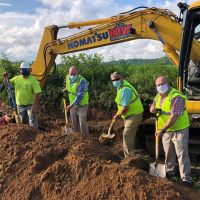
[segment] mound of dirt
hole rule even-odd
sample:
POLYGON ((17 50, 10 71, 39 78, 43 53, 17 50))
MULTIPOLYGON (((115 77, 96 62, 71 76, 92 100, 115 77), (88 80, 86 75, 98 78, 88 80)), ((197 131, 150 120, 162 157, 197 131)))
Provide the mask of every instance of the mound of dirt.
MULTIPOLYGON (((49 133, 36 129, 27 125, 17 124, 13 124, 8 126, 0 127, 0 200, 6 200, 10 199, 21 200, 72 200, 76 199, 89 200, 99 200, 103 199, 120 200, 128 200, 139 199, 143 200, 154 199, 175 200, 173 199, 190 200, 199 199, 199 193, 193 189, 175 184, 167 180, 152 176, 140 168, 144 167, 140 158, 138 157, 122 160, 119 155, 114 153, 107 147, 102 147, 93 139, 88 140, 81 135, 73 133, 65 135, 59 129, 49 133)), ((95 132, 90 132, 90 135, 95 135, 95 132)))

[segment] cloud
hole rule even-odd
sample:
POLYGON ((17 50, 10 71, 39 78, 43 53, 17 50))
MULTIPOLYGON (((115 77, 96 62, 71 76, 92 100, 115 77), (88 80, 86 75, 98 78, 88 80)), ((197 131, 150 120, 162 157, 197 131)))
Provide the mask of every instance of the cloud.
MULTIPOLYGON (((175 14, 179 16, 180 12, 180 10, 177 5, 180 1, 181 0, 176 0, 172 1, 166 0, 166 2, 165 0, 163 4, 163 2, 155 3, 154 7, 169 9, 171 11, 175 14)), ((184 2, 187 3, 189 5, 190 5, 195 2, 197 1, 195 0, 189 0, 184 2)))
POLYGON ((74 1, 68 0, 55 0, 57 1, 51 0, 37 0, 41 2, 42 2, 43 5, 47 5, 51 7, 52 8, 60 8, 65 6, 66 7, 70 8, 77 7, 77 5, 80 5, 84 3, 88 8, 93 7, 93 9, 96 9, 96 7, 107 7, 112 5, 113 7, 114 3, 114 0, 106 1, 108 0, 72 0, 74 1))
POLYGON ((126 59, 141 58, 146 59, 155 58, 159 58, 165 55, 163 51, 162 44, 161 42, 152 40, 145 39, 141 39, 139 40, 135 40, 118 44, 109 46, 105 48, 106 47, 101 47, 98 51, 97 49, 97 53, 104 55, 104 61, 109 61, 112 56, 117 60, 122 59, 126 59))
MULTIPOLYGON (((68 22, 74 22, 78 21, 89 20, 97 18, 109 17, 119 13, 121 10, 125 11, 133 8, 130 6, 120 7, 116 4, 111 8, 102 10, 97 7, 97 8, 92 7, 88 9, 88 5, 86 5, 86 1, 81 0, 69 1, 56 0, 56 7, 67 5, 72 8, 63 10, 59 8, 54 9, 42 8, 37 7, 35 15, 17 13, 19 12, 9 12, 0 14, 1 21, 0 30, 0 49, 10 56, 19 59, 21 56, 21 59, 25 59, 25 57, 32 57, 36 56, 40 43, 43 33, 45 27, 55 24, 56 25, 67 25, 68 22)), ((80 31, 77 29, 61 29, 58 34, 58 38, 65 37, 80 31)), ((55 6, 55 1, 47 0, 42 0, 42 2, 47 4, 51 6, 51 7, 55 6)), ((103 2, 99 0, 96 4, 103 2)), ((87 29, 88 27, 84 28, 87 29)))
POLYGON ((55 0, 57 1, 53 0, 37 0, 41 2, 42 2, 43 5, 47 5, 54 9, 56 8, 67 7, 69 8, 76 7, 76 5, 81 4, 85 1, 83 0, 72 0, 74 1, 68 0, 55 0))
MULTIPOLYGON (((103 18, 107 18, 132 9, 137 6, 125 4, 121 7, 117 1, 111 0, 112 1, 100 0, 93 1, 85 0, 37 0, 47 6, 43 8, 39 7, 35 10, 35 14, 25 14, 17 12, 12 12, 0 13, 1 24, 0 25, 0 50, 5 53, 14 60, 15 59, 22 59, 32 61, 35 59, 45 27, 55 24, 56 25, 65 25, 69 22, 85 21, 90 20, 103 18)), ((146 40, 136 40, 113 45, 89 50, 84 52, 88 54, 99 53, 104 55, 104 61, 109 61, 112 55, 116 60, 120 59, 139 58, 157 58, 165 55, 162 50, 162 45, 160 41, 146 40)), ((155 3, 154 7, 163 8, 167 8, 179 15, 179 10, 176 5, 180 0, 170 1, 167 0, 162 3, 155 3)), ((80 32, 78 29, 60 29, 58 33, 58 38, 62 38, 80 32)), ((186 2, 192 3, 195 1, 190 0, 186 2)), ((147 2, 152 4, 151 0, 147 0, 147 2)), ((60 62, 60 56, 56 59, 60 62)), ((86 27, 81 30, 89 29, 86 27)))
POLYGON ((188 0, 188 5, 190 5, 194 3, 195 2, 197 1, 195 0, 188 0))
POLYGON ((22 59, 26 58, 27 57, 31 57, 29 56, 35 55, 35 49, 34 45, 31 45, 26 47, 21 45, 21 46, 19 45, 15 46, 15 45, 11 47, 6 50, 6 54, 8 54, 16 58, 21 60, 22 59))
POLYGON ((11 4, 1 3, 0 2, 0 6, 13 6, 11 4))
POLYGON ((152 0, 147 0, 146 4, 149 6, 152 2, 152 0))
POLYGON ((114 0, 108 0, 110 1, 106 0, 97 0, 93 1, 87 1, 89 5, 90 2, 91 6, 93 6, 98 7, 96 6, 100 7, 98 6, 102 7, 106 7, 112 5, 113 5, 114 0))

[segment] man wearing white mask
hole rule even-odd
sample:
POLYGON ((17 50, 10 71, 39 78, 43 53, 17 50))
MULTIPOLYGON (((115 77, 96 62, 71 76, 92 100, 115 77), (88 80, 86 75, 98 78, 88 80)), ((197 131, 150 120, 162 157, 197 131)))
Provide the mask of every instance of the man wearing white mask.
POLYGON ((188 153, 189 128, 189 121, 188 114, 186 108, 187 97, 175 89, 171 87, 169 82, 166 77, 162 76, 156 80, 156 86, 158 93, 154 99, 154 101, 150 109, 150 113, 155 113, 157 109, 162 109, 162 113, 158 119, 158 130, 155 134, 159 139, 162 138, 163 146, 165 153, 165 160, 167 177, 169 178, 175 176, 175 172, 176 156, 177 154, 178 159, 180 175, 182 180, 182 186, 191 186, 192 179, 191 176, 190 161, 188 153))
POLYGON ((139 125, 142 119, 143 113, 143 107, 137 92, 135 88, 127 81, 123 79, 122 74, 119 72, 115 72, 111 74, 111 79, 113 84, 117 89, 117 96, 115 100, 117 104, 118 108, 118 110, 117 114, 113 117, 113 121, 117 121, 116 120, 120 115, 124 120, 123 145, 124 153, 125 157, 129 157, 133 154, 133 150, 135 150, 135 144, 136 132, 139 125))
POLYGON ((64 93, 68 92, 70 104, 66 107, 67 111, 70 111, 70 114, 72 122, 74 129, 75 132, 81 132, 85 137, 89 139, 89 133, 88 126, 86 121, 87 119, 88 103, 89 99, 88 90, 88 83, 85 78, 82 77, 78 72, 77 68, 73 66, 69 69, 69 75, 67 75, 66 80, 66 87, 61 91, 64 93))

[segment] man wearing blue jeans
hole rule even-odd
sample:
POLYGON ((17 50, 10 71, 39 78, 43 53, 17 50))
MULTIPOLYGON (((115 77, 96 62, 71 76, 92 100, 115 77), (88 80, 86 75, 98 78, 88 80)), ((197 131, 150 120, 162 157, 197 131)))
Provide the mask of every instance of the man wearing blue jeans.
MULTIPOLYGON (((30 74, 30 70, 31 70, 30 66, 28 62, 22 62, 20 66, 20 73, 22 74, 14 77, 10 80, 10 84, 12 88, 15 88, 15 96, 18 112, 18 113, 23 124, 28 124, 33 127, 38 128, 37 115, 36 110, 37 112, 37 104, 39 100, 40 96, 41 90, 40 86, 36 78, 32 77, 30 74)), ((8 88, 8 83, 6 77, 7 72, 3 72, 4 79, 4 83, 8 88)))

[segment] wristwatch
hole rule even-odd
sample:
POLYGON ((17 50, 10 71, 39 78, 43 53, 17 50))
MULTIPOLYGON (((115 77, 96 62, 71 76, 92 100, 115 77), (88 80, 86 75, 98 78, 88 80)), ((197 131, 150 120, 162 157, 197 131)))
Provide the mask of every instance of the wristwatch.
POLYGON ((161 129, 162 133, 165 133, 166 131, 167 130, 161 129))

